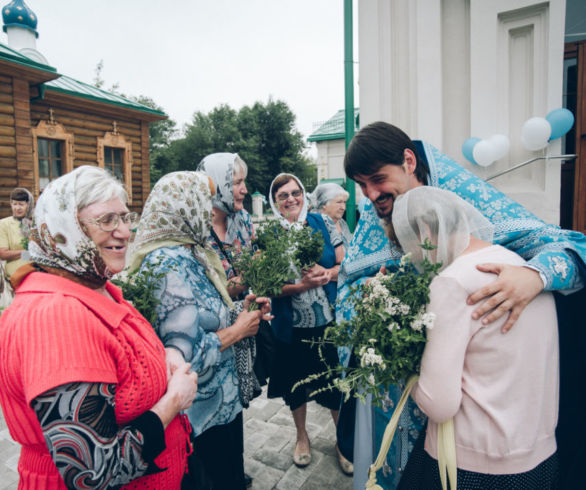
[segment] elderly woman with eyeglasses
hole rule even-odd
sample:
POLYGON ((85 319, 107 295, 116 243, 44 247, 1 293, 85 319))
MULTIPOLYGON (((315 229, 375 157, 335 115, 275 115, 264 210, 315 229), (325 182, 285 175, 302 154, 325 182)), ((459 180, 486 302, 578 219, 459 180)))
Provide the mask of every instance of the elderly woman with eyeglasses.
POLYGON ((51 182, 40 197, 35 212, 35 226, 31 232, 29 246, 32 263, 19 268, 12 277, 16 292, 15 300, 0 316, 0 399, 4 416, 12 437, 22 445, 18 467, 20 478, 19 489, 102 488, 179 488, 185 470, 189 447, 188 426, 179 413, 193 403, 197 389, 197 376, 185 362, 172 373, 167 372, 164 347, 148 323, 108 279, 124 268, 130 229, 138 218, 126 206, 127 195, 122 184, 98 167, 83 166, 51 182))
MULTIPOLYGON (((282 173, 275 178, 270 186, 269 200, 274 213, 284 228, 308 226, 324 238, 324 250, 321 258, 315 266, 300 273, 297 282, 283 285, 282 297, 273 299, 273 310, 275 317, 271 323, 276 337, 274 359, 268 390, 268 397, 282 397, 291 410, 297 433, 293 462, 299 467, 305 467, 311 463, 310 441, 306 428, 307 401, 313 400, 330 410, 333 420, 337 424, 341 395, 337 389, 325 389, 332 381, 331 377, 323 377, 291 390, 296 383, 313 375, 321 373, 327 368, 323 361, 333 367, 338 363, 337 352, 332 344, 326 344, 321 351, 312 341, 321 340, 327 326, 334 321, 333 308, 337 291, 337 273, 344 254, 343 241, 332 222, 329 227, 320 214, 307 212, 308 202, 302 182, 292 174, 282 173), (324 388, 313 397, 309 394, 324 388)), ((349 475, 353 473, 353 465, 342 456, 336 444, 337 457, 342 471, 349 475)))
POLYGON ((352 238, 352 234, 346 222, 343 218, 346 208, 346 203, 349 197, 349 193, 346 190, 336 183, 329 182, 318 185, 309 196, 309 198, 312 208, 321 213, 325 221, 332 220, 337 230, 342 236, 345 250, 347 249, 352 238))
POLYGON ((197 389, 197 376, 185 362, 172 373, 167 372, 164 347, 147 321, 122 296, 122 292, 108 280, 124 268, 130 230, 137 221, 137 214, 128 211, 124 186, 99 167, 83 166, 51 182, 40 197, 35 212, 35 226, 31 232, 29 246, 32 264, 21 267, 11 276, 17 295, 0 319, 0 402, 11 436, 22 445, 18 467, 20 478, 19 488, 32 489, 87 488, 179 488, 185 470, 189 447, 188 424, 179 413, 193 403, 197 389))

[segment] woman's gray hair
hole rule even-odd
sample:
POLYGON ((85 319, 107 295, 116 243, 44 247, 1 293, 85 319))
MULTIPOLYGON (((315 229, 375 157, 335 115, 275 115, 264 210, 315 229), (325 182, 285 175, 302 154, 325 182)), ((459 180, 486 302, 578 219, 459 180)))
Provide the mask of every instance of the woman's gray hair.
POLYGON ((77 173, 75 188, 75 203, 78 211, 92 204, 100 202, 106 202, 112 199, 119 198, 123 203, 127 204, 128 196, 123 184, 106 170, 100 167, 86 165, 78 168, 72 171, 73 174, 77 173))
POLYGON ((247 165, 243 159, 237 154, 235 154, 234 161, 234 174, 241 170, 245 179, 247 177, 248 169, 247 165))
POLYGON ((308 197, 310 201, 312 209, 320 210, 331 200, 336 198, 342 194, 348 200, 349 194, 344 188, 337 184, 329 182, 331 183, 325 183, 318 185, 308 197))

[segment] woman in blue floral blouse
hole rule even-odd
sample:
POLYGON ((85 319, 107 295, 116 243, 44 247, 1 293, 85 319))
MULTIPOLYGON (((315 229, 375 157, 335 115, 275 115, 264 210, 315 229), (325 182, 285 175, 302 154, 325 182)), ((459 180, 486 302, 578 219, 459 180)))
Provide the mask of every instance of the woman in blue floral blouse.
POLYGON ((175 172, 165 176, 155 185, 145 205, 137 231, 131 268, 141 267, 162 275, 156 293, 160 303, 157 307, 158 318, 154 327, 166 347, 168 368, 172 372, 176 364, 184 360, 190 362, 198 375, 198 395, 187 413, 193 428, 195 439, 195 448, 214 489, 245 489, 244 477, 242 433, 242 405, 254 391, 254 373, 239 371, 234 354, 234 346, 242 340, 255 334, 261 319, 271 319, 269 301, 264 297, 255 300, 262 305, 260 311, 248 312, 248 304, 256 299, 251 294, 243 301, 233 303, 227 290, 226 276, 219 258, 209 246, 208 237, 210 231, 213 185, 207 176, 199 172, 175 172))

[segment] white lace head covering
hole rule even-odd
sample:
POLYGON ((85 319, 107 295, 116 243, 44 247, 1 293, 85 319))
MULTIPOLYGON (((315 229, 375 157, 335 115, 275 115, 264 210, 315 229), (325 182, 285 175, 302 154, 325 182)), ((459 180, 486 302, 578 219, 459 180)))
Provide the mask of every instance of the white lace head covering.
POLYGON ((308 207, 308 198, 304 186, 298 178, 292 174, 286 173, 279 173, 272 182, 269 191, 269 202, 274 214, 279 220, 283 227, 289 228, 297 223, 303 224, 306 220, 308 207), (303 201, 302 209, 295 223, 290 223, 280 212, 278 206, 273 199, 273 186, 276 180, 282 176, 287 176, 296 181, 302 191, 303 201))
POLYGON ((470 240, 470 235, 487 242, 492 243, 494 227, 490 221, 486 218, 475 208, 452 192, 429 186, 422 186, 411 190, 397 198, 394 204, 392 216, 393 231, 402 248, 405 253, 411 253, 412 260, 418 269, 421 261, 426 257, 433 262, 442 262, 442 269, 449 265, 468 247, 470 240), (438 248, 431 251, 424 250, 420 246, 427 239, 438 248))
POLYGON ((308 196, 312 209, 319 211, 330 201, 343 194, 348 199, 349 193, 342 187, 335 183, 324 183, 317 186, 308 196))

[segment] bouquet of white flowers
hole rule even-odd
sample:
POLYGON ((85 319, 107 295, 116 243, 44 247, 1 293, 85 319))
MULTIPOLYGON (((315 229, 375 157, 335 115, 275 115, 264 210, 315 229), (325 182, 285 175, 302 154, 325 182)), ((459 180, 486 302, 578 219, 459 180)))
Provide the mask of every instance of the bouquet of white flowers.
MULTIPOLYGON (((425 310, 429 300, 429 286, 441 265, 424 260, 421 265, 422 271, 418 272, 411 262, 409 255, 404 255, 396 271, 388 274, 379 273, 365 285, 353 288, 350 298, 355 314, 352 319, 326 329, 323 342, 331 342, 337 347, 352 346, 356 361, 348 367, 338 366, 332 371, 320 373, 317 377, 329 374, 334 376, 333 384, 348 398, 352 394, 363 399, 371 393, 373 403, 382 406, 384 390, 388 385, 407 380, 411 375, 418 374, 422 355, 426 341, 426 329, 432 329, 435 315, 425 310)), ((431 245, 425 242, 422 247, 429 249, 431 245)), ((311 381, 307 379, 300 383, 311 381)))
MULTIPOLYGON (((364 401, 367 394, 372 394, 372 403, 382 407, 388 385, 406 382, 406 387, 385 432, 377 459, 370 469, 367 488, 383 490, 376 483, 376 471, 381 468, 390 445, 400 414, 419 373, 421 361, 427 338, 426 331, 433 328, 435 314, 426 310, 429 300, 429 286, 441 267, 441 263, 432 263, 424 258, 417 272, 408 254, 402 258, 396 271, 389 273, 379 273, 366 284, 353 288, 349 299, 355 312, 352 319, 327 328, 322 343, 331 342, 337 347, 352 346, 354 361, 347 367, 339 365, 334 368, 301 381, 298 385, 307 383, 319 376, 330 375, 334 378, 332 384, 323 389, 339 388, 347 400, 352 394, 364 401)), ((447 468, 455 487, 455 451, 452 421, 440 425, 440 468, 447 468)), ((427 241, 420 246, 430 251, 435 247, 427 241)), ((442 483, 446 489, 445 472, 441 471, 442 483)))

